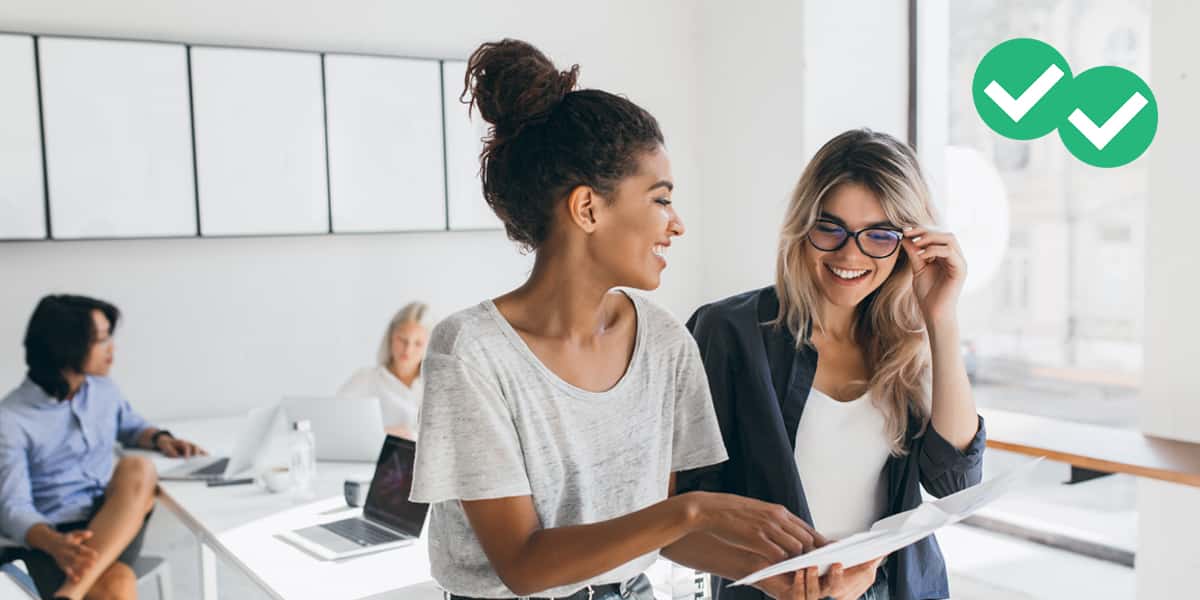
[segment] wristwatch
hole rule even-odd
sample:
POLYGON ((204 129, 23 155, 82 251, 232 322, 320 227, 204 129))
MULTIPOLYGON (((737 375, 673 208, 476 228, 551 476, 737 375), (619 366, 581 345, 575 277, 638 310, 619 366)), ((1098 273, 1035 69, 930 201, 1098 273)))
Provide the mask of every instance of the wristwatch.
POLYGON ((157 442, 161 436, 165 436, 169 437, 174 438, 173 434, 168 430, 164 429, 160 429, 152 435, 150 441, 152 449, 158 450, 158 446, 157 442))

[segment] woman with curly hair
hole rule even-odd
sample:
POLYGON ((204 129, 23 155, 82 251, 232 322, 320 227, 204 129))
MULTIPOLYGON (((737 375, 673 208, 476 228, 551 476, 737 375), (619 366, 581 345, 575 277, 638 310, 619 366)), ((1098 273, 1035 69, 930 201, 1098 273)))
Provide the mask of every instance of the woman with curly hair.
MULTIPOLYGON (((666 266, 666 250, 685 228, 671 201, 674 184, 662 133, 654 117, 628 99, 595 89, 575 89, 578 66, 562 73, 536 48, 518 40, 484 44, 470 58, 465 82, 474 108, 492 127, 481 156, 484 197, 503 222, 509 237, 536 255, 529 279, 517 289, 447 317, 433 331, 424 365, 425 400, 420 419, 412 500, 430 503, 429 548, 433 576, 452 598, 505 598, 527 596, 581 599, 654 598, 643 572, 661 551, 672 559, 729 576, 744 576, 760 565, 803 552, 821 541, 798 517, 777 505, 733 495, 701 492, 669 496, 674 472, 716 464, 726 458, 697 347, 680 322, 642 296, 614 288, 655 289, 666 266)), ((762 584, 775 595, 816 599, 819 591, 815 570, 762 584)))

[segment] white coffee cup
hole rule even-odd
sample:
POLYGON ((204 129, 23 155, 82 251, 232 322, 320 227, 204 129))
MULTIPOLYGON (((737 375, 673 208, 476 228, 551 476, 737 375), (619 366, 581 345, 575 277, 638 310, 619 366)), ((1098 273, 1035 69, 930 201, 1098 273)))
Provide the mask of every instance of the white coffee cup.
POLYGON ((348 506, 353 507, 360 507, 364 505, 371 483, 371 479, 348 479, 344 481, 343 491, 345 499, 348 506))
POLYGON ((263 472, 262 477, 263 483, 267 490, 273 493, 279 493, 285 491, 291 487, 293 483, 292 477, 288 467, 272 467, 263 472))

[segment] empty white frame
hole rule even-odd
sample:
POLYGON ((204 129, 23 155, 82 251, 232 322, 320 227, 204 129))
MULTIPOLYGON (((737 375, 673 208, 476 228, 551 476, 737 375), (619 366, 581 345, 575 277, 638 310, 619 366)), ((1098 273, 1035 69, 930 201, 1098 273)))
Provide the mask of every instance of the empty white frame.
POLYGON ((0 99, 0 239, 36 239, 46 237, 45 201, 34 43, 32 36, 0 34, 0 99))
POLYGON ((416 230, 440 230, 446 227, 445 181, 439 63, 435 61, 330 54, 325 56, 325 72, 330 192, 333 232, 352 232, 416 230))
POLYGON ((459 100, 463 90, 466 63, 461 61, 444 61, 443 66, 443 92, 445 120, 448 216, 450 229, 494 229, 503 227, 484 199, 479 177, 481 142, 487 130, 487 124, 476 111, 468 119, 468 107, 459 100))
POLYGON ((250 235, 320 233, 328 231, 328 205, 321 59, 319 54, 296 52, 226 48, 192 47, 191 54, 199 208, 202 235, 250 235))
POLYGON ((55 239, 196 235, 196 214, 186 47, 177 44, 40 37, 38 41, 44 117, 47 174, 52 234, 55 239))

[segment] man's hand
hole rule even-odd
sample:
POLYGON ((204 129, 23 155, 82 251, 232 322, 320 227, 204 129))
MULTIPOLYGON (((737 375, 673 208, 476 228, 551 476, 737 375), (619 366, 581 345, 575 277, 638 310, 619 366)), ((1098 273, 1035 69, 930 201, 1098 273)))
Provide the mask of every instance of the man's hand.
POLYGON ((70 581, 78 582, 83 573, 95 565, 98 555, 94 549, 83 543, 92 537, 92 532, 88 530, 78 530, 59 535, 51 543, 47 551, 51 555, 70 581))
POLYGON ((195 456, 200 456, 207 455, 207 452, 198 446, 185 440, 177 439, 168 435, 158 437, 156 449, 166 456, 173 458, 180 457, 189 458, 195 456))

